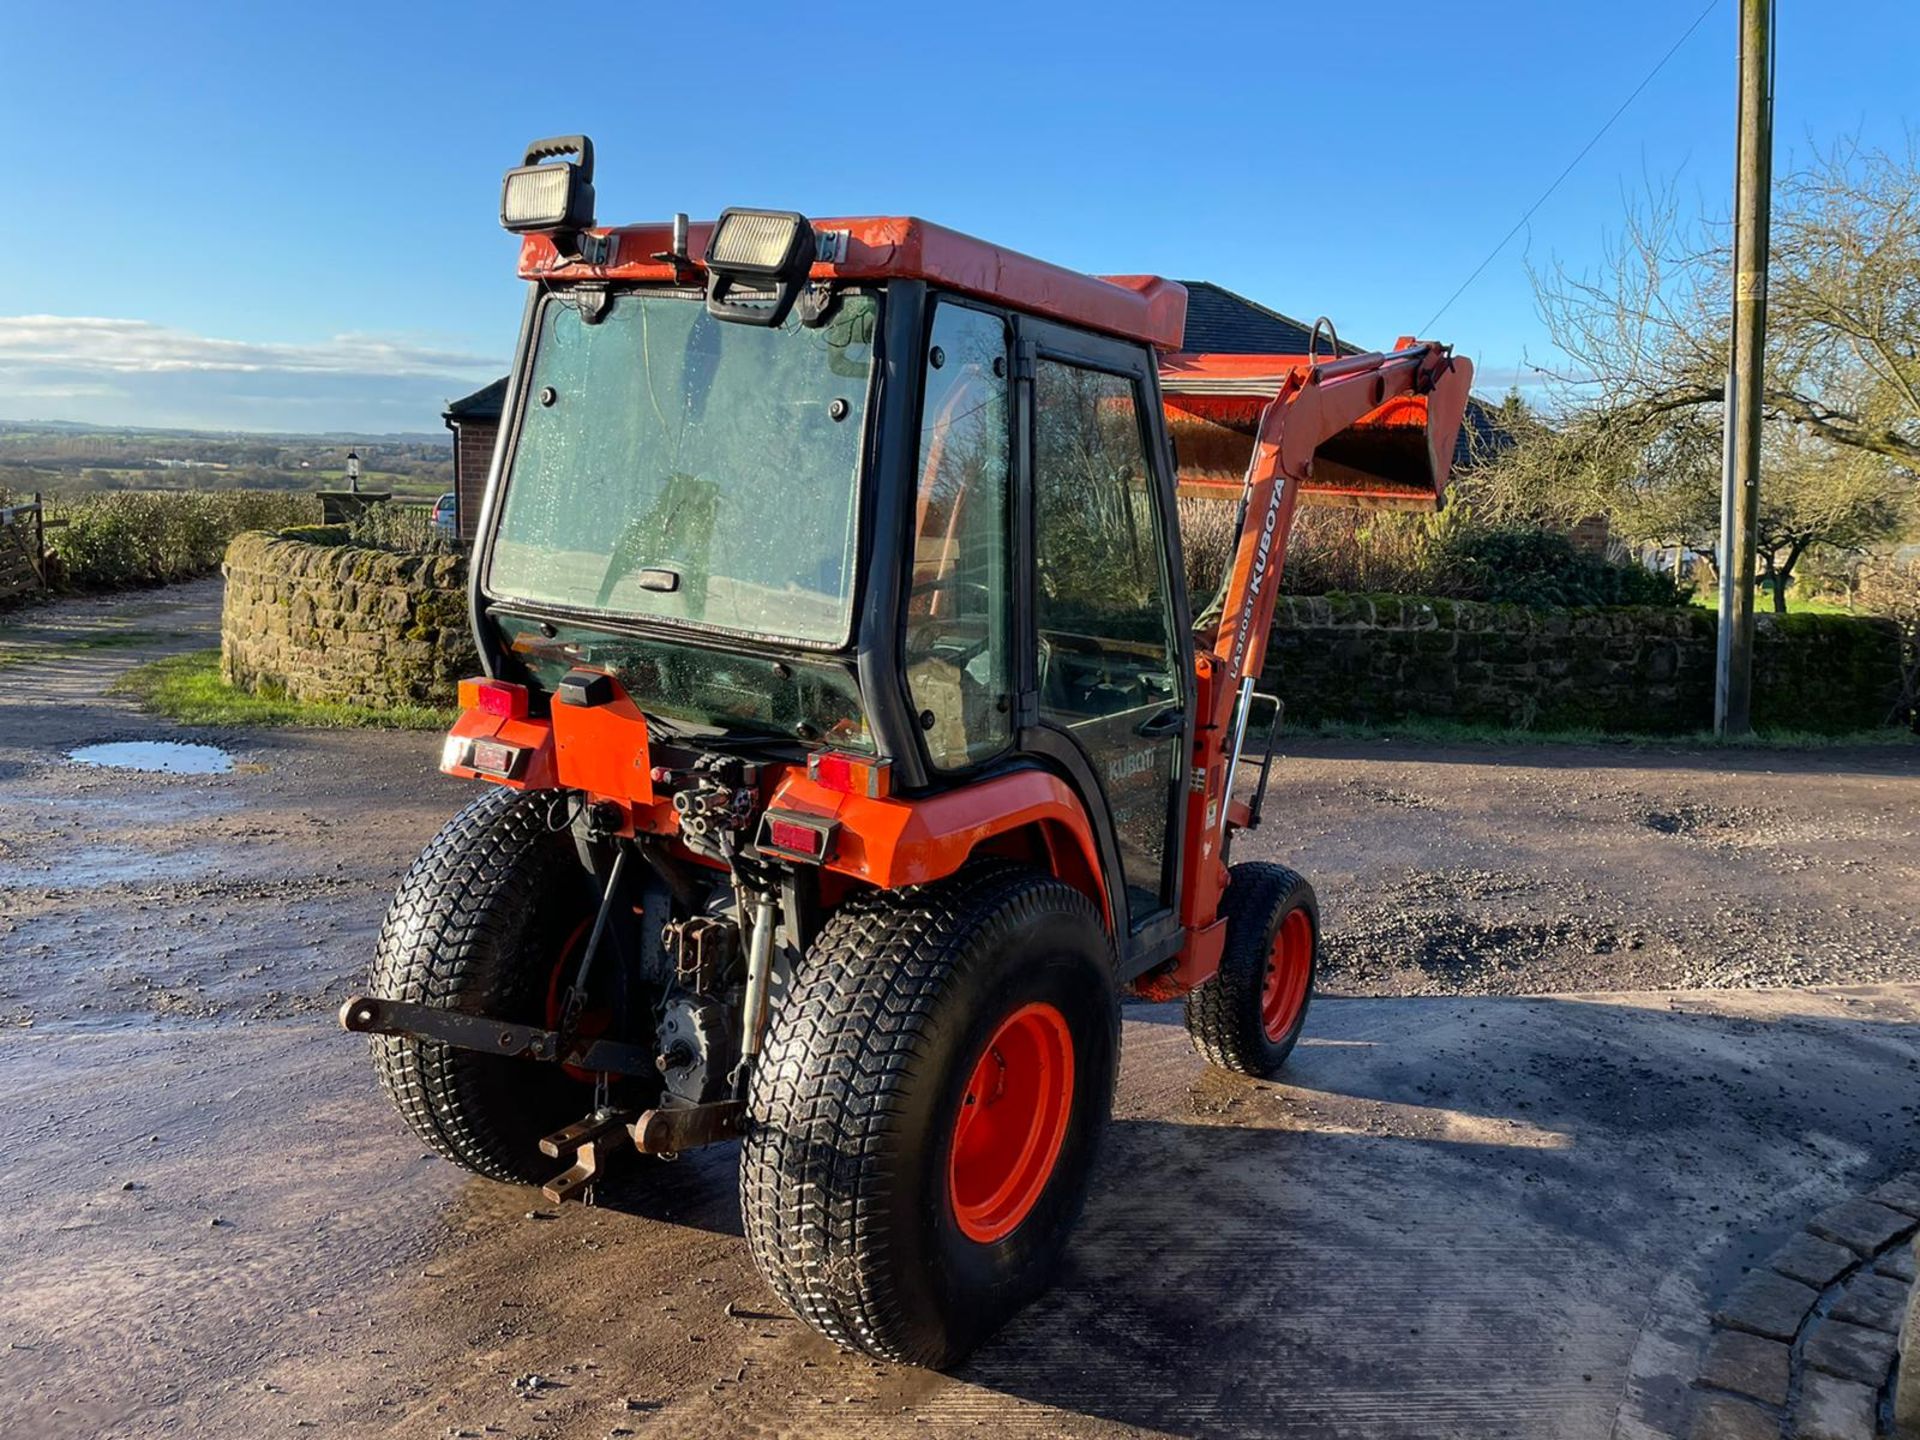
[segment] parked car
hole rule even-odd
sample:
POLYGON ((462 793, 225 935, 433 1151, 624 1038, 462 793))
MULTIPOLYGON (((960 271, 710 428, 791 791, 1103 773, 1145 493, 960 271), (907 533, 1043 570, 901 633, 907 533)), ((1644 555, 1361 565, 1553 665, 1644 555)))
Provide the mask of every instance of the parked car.
POLYGON ((457 538, 456 492, 446 492, 440 496, 433 507, 432 516, 432 525, 435 531, 450 538, 457 538))

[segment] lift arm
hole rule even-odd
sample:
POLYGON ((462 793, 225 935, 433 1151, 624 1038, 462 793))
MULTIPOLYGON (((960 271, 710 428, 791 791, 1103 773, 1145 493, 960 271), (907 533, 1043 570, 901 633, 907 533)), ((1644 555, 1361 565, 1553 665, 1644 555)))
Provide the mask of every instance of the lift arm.
POLYGON ((1472 366, 1437 343, 1404 344, 1393 352, 1364 354, 1290 369, 1262 413, 1243 488, 1242 524, 1213 650, 1235 682, 1256 679, 1261 672, 1293 513, 1303 486, 1313 495, 1362 503, 1395 495, 1417 496, 1427 509, 1436 507, 1443 492, 1471 381, 1472 366))
POLYGON ((1183 369, 1162 377, 1170 409, 1192 397, 1209 401, 1246 396, 1256 383, 1266 395, 1242 489, 1240 530, 1217 627, 1198 661, 1196 727, 1185 839, 1182 915, 1188 944, 1158 990, 1173 995, 1189 988, 1216 969, 1225 931, 1217 912, 1226 881, 1230 830, 1248 823, 1249 805, 1232 797, 1232 783, 1266 653, 1292 518, 1303 493, 1311 500, 1435 509, 1443 493, 1471 385, 1472 366, 1438 343, 1403 340, 1392 352, 1362 354, 1319 363, 1305 357, 1276 357, 1264 376, 1241 356, 1218 368, 1241 372, 1204 378, 1209 357, 1181 357, 1183 369))

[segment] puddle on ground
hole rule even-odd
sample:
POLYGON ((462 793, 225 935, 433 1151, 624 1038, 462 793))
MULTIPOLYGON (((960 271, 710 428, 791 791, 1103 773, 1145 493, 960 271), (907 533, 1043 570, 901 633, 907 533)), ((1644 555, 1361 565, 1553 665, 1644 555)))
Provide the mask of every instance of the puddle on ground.
POLYGON ((98 744, 81 747, 68 753, 67 760, 82 765, 128 769, 151 773, 180 774, 225 774, 233 769, 232 758, 217 747, 195 743, 164 741, 137 741, 98 744))
MULTIPOLYGON (((59 890, 119 886, 141 886, 191 878, 215 868, 224 859, 216 847, 190 847, 163 853, 124 845, 94 844, 38 862, 12 863, 0 861, 0 889, 59 890)), ((231 867, 231 855, 225 861, 231 867)))

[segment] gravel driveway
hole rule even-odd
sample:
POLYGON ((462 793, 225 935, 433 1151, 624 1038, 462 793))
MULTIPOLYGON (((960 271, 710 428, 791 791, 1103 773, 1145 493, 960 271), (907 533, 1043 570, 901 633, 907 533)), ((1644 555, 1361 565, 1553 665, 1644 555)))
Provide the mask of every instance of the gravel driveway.
POLYGON ((1909 1161, 1920 1081, 1920 756, 1903 749, 1755 752, 1297 742, 1276 769, 1266 828, 1241 853, 1286 859, 1313 876, 1326 910, 1327 994, 1285 1085, 1234 1082, 1206 1072, 1187 1050, 1176 1007, 1130 1006, 1118 1120, 1070 1268, 1057 1290, 953 1377, 847 1358, 779 1313, 739 1241, 729 1146, 611 1185, 610 1204, 551 1217, 535 1194, 476 1181, 425 1157, 380 1100, 361 1046, 333 1028, 332 1009, 359 978, 398 874, 463 796, 435 772, 432 735, 289 731, 191 732, 137 714, 108 688, 137 659, 210 642, 218 582, 0 617, 0 1094, 0 1434, 258 1436, 306 1426, 329 1436, 928 1433, 1652 1436, 1683 1423, 1687 1358, 1709 1300, 1809 1210, 1909 1161), (237 762, 222 776, 155 776, 69 765, 72 746, 152 737, 213 740, 237 762), (136 643, 74 648, 73 635, 141 628, 136 643))

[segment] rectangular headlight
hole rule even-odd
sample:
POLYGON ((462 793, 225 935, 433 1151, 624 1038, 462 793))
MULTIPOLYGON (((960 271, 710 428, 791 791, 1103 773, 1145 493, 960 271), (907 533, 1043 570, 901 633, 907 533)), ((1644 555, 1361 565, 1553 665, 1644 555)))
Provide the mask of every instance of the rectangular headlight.
POLYGON ((813 263, 812 230, 805 217, 796 212, 778 212, 729 208, 721 212, 710 235, 705 261, 710 270, 772 278, 799 278, 813 263))
POLYGON ((502 226, 510 232, 586 230, 594 224, 593 149, 590 139, 582 134, 536 141, 527 147, 521 166, 508 171, 504 179, 501 208, 502 226), (578 156, 578 162, 559 159, 569 155, 578 156))
POLYGON ((592 224, 594 203, 592 186, 578 178, 578 167, 568 163, 548 163, 516 168, 506 173, 502 194, 501 223, 509 232, 519 232, 581 229, 592 224))

